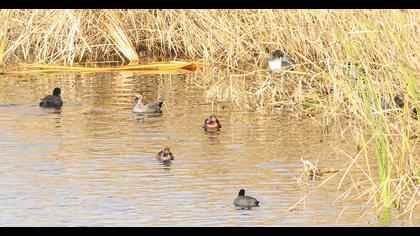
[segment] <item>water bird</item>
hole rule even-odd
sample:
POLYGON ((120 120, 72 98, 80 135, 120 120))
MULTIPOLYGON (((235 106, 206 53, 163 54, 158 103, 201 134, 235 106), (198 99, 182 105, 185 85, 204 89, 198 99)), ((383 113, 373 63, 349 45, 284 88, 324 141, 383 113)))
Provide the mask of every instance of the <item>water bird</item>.
MULTIPOLYGON (((403 96, 397 95, 394 97, 394 101, 397 106, 402 109, 404 108, 404 101, 402 97, 403 96)), ((413 107, 410 111, 410 113, 413 119, 418 119, 418 112, 416 108, 417 107, 413 107)))
POLYGON ((352 84, 353 88, 357 88, 358 84, 358 81, 362 82, 366 87, 366 80, 365 78, 367 73, 366 72, 365 68, 359 63, 355 62, 347 61, 344 72, 345 72, 346 75, 351 77, 351 86, 352 84))
POLYGON ((411 114, 413 118, 414 119, 418 120, 419 116, 418 112, 420 109, 420 108, 414 108, 416 107, 412 108, 411 113, 411 114))
POLYGON ((222 127, 219 121, 215 115, 213 114, 212 114, 207 118, 205 120, 203 126, 204 129, 209 130, 217 130, 221 128, 222 127))
POLYGON ((396 105, 400 108, 403 108, 404 106, 404 102, 403 98, 399 95, 397 95, 394 97, 394 101, 396 105))
POLYGON ((240 207, 242 209, 250 209, 253 207, 259 207, 259 202, 256 198, 249 196, 245 196, 245 190, 243 189, 241 189, 238 194, 237 198, 234 200, 234 204, 236 207, 240 207))
POLYGON ((57 87, 58 88, 54 88, 53 93, 52 95, 44 96, 46 97, 42 98, 40 103, 39 104, 40 107, 47 108, 55 108, 57 109, 62 107, 63 103, 61 96, 61 89, 57 87))
POLYGON ((388 100, 387 101, 386 97, 382 96, 381 99, 381 106, 383 110, 387 110, 391 108, 390 107, 388 100))
POLYGON ((304 170, 308 177, 312 180, 317 179, 324 174, 331 173, 336 173, 340 171, 338 170, 328 170, 322 171, 318 168, 313 163, 308 160, 303 160, 305 159, 301 158, 301 161, 304 165, 304 170))
POLYGON ((169 161, 174 160, 174 157, 172 153, 169 148, 169 147, 165 146, 167 147, 163 147, 165 148, 159 152, 156 157, 157 160, 166 162, 169 161))
POLYGON ((270 69, 275 72, 279 72, 280 71, 284 68, 292 67, 295 64, 293 60, 282 51, 280 50, 276 50, 269 55, 268 60, 268 64, 270 69))
POLYGON ((161 106, 162 108, 163 101, 157 100, 159 101, 154 101, 147 104, 143 104, 142 101, 142 95, 138 94, 135 95, 135 100, 137 103, 135 107, 133 108, 133 112, 138 113, 162 113, 161 106))

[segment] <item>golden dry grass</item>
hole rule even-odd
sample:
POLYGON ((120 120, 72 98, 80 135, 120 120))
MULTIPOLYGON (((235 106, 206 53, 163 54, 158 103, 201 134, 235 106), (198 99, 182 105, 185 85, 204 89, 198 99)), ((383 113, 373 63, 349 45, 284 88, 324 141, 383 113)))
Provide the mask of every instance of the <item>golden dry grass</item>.
MULTIPOLYGON (((367 179, 360 185, 365 189, 350 188, 345 195, 355 190, 361 196, 368 196, 368 202, 374 202, 376 208, 395 206, 400 209, 401 214, 411 216, 419 202, 420 164, 419 145, 420 121, 413 118, 409 111, 414 107, 420 107, 420 10, 414 10, 0 10, 0 21, 5 22, 0 28, 0 62, 3 67, 13 66, 20 62, 63 65, 71 65, 75 63, 102 61, 135 62, 184 59, 209 63, 213 66, 200 68, 193 82, 207 90, 206 98, 212 101, 227 101, 243 108, 260 111, 272 111, 277 107, 294 118, 310 118, 326 126, 345 117, 349 123, 343 126, 342 136, 352 136, 359 151, 356 156, 349 155, 349 169, 361 168, 367 179), (295 70, 278 73, 268 71, 266 58, 268 53, 279 48, 287 53, 299 64, 295 70), (391 101, 396 94, 402 95, 406 105, 402 110, 391 101), (390 105, 384 110, 380 100, 387 100, 390 105), (374 167, 370 160, 376 160, 374 167)), ((345 171, 344 177, 349 177, 350 171, 345 171)))

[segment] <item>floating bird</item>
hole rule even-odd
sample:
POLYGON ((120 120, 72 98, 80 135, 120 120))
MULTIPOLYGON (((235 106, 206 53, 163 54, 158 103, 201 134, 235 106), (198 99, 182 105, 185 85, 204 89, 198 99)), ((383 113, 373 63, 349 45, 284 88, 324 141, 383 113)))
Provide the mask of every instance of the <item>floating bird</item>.
POLYGON ((62 107, 63 103, 62 99, 61 98, 61 89, 59 88, 54 88, 53 93, 52 95, 49 95, 41 99, 41 101, 39 104, 40 107, 47 108, 55 108, 57 109, 62 107))
POLYGON ((241 189, 238 194, 237 198, 234 200, 234 204, 236 207, 240 207, 242 209, 250 209, 253 207, 259 207, 259 202, 256 198, 249 196, 245 196, 245 190, 243 189, 241 189))
POLYGON ((285 68, 291 67, 295 64, 293 60, 288 57, 284 52, 280 50, 276 50, 269 55, 268 60, 269 67, 272 71, 277 72, 278 72, 285 68))
POLYGON ((219 121, 215 115, 213 114, 212 114, 206 119, 205 120, 203 126, 204 129, 209 130, 217 130, 221 128, 222 127, 219 121))
POLYGON ((340 171, 338 170, 328 170, 322 171, 318 168, 313 163, 308 160, 303 160, 305 159, 301 158, 301 161, 304 165, 304 170, 305 172, 311 180, 317 179, 324 174, 331 173, 336 173, 340 171))
POLYGON ((162 113, 161 106, 162 108, 163 101, 157 101, 151 102, 145 105, 142 102, 142 95, 138 94, 135 95, 135 100, 137 103, 135 107, 133 108, 133 112, 138 113, 162 113))
POLYGON ((158 153, 156 157, 157 160, 166 162, 169 161, 174 160, 174 156, 173 156, 171 151, 170 151, 169 147, 166 147, 158 153))

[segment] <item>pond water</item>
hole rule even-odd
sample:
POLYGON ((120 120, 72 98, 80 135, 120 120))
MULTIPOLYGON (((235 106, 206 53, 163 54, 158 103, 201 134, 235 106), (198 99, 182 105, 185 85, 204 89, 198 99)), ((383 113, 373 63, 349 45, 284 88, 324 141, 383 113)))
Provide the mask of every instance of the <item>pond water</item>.
MULTIPOLYGON (((336 226, 370 226, 384 224, 380 219, 374 220, 370 209, 365 209, 362 201, 357 201, 350 195, 344 200, 335 200, 344 191, 337 191, 338 175, 320 187, 316 187, 327 177, 317 181, 300 181, 303 168, 300 158, 318 162, 320 167, 346 168, 348 161, 338 150, 355 153, 353 142, 342 142, 338 132, 323 133, 321 128, 308 121, 295 121, 278 114, 264 114, 256 112, 245 112, 226 103, 213 103, 205 100, 205 91, 187 82, 190 76, 117 74, 74 75, 0 77, 0 226, 336 226), (146 102, 160 98, 164 99, 163 116, 141 116, 132 113, 134 94, 141 92, 146 102), (37 106, 40 98, 51 93, 54 87, 62 87, 64 104, 61 114, 37 106), (234 207, 233 201, 242 187, 246 193, 259 199, 261 207, 250 210, 239 210, 234 207), (223 126, 220 133, 206 134, 200 126, 213 109, 223 126), (168 145, 176 158, 169 165, 165 165, 155 159, 156 153, 168 145), (291 210, 286 210, 306 196, 305 200, 291 210)), ((390 225, 416 225, 420 223, 398 220, 390 225)), ((351 186, 349 181, 344 180, 344 185, 351 186)))

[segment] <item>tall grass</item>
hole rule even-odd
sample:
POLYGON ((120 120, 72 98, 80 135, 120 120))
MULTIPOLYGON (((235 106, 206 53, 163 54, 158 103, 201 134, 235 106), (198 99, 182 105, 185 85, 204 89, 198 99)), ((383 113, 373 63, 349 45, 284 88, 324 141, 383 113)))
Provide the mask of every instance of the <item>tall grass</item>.
POLYGON ((0 26, 0 69, 2 69, 4 64, 4 54, 7 46, 8 40, 8 30, 7 28, 9 24, 8 19, 9 21, 9 12, 2 12, 4 13, 0 14, 0 21, 4 23, 1 25, 0 26))
POLYGON ((181 58, 211 63, 211 67, 202 67, 193 83, 207 89, 206 97, 213 101, 226 101, 246 109, 261 111, 270 111, 277 107, 290 116, 297 118, 310 118, 327 125, 345 116, 354 129, 343 128, 343 135, 353 136, 360 149, 356 155, 349 154, 358 165, 351 165, 343 178, 350 176, 350 169, 360 168, 366 177, 365 191, 353 190, 361 196, 370 196, 367 201, 373 201, 377 209, 394 207, 400 209, 400 215, 413 215, 413 211, 419 202, 420 163, 419 144, 420 121, 413 118, 410 112, 413 107, 420 107, 420 60, 420 10, 414 10, 0 10, 0 18, 4 23, 0 28, 0 62, 7 67, 20 62, 72 65, 80 62, 107 61, 130 62, 181 58), (295 70, 276 73, 267 70, 266 55, 277 48, 285 51, 299 64, 295 70), (404 98, 405 105, 402 110, 392 102, 394 96, 399 94, 404 98), (387 107, 383 107, 383 101, 387 101, 387 107))

